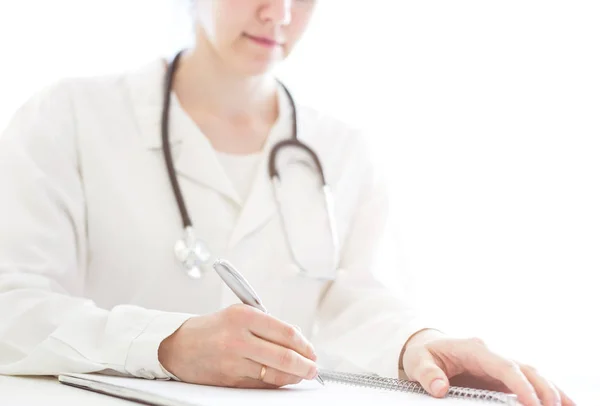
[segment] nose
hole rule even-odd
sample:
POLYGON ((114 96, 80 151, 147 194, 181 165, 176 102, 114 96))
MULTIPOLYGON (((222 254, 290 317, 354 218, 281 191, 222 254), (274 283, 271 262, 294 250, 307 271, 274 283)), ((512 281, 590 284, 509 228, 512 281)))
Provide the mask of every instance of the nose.
POLYGON ((260 13, 260 16, 263 21, 267 21, 272 23, 275 25, 288 25, 291 20, 291 12, 292 4, 294 0, 269 0, 265 1, 260 13))

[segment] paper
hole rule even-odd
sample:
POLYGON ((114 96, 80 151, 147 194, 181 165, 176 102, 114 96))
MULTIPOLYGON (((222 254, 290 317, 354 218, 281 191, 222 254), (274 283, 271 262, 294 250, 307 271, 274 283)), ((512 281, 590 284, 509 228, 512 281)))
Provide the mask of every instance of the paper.
POLYGON ((157 381, 132 378, 126 378, 98 375, 91 375, 69 374, 70 376, 130 389, 159 399, 169 399, 170 402, 162 404, 205 406, 263 406, 300 405, 305 406, 358 404, 427 406, 462 406, 473 404, 472 400, 463 400, 454 398, 438 399, 426 395, 397 392, 367 388, 355 387, 347 385, 327 382, 325 388, 314 381, 304 381, 299 384, 272 390, 245 389, 229 388, 195 385, 172 381, 157 381))

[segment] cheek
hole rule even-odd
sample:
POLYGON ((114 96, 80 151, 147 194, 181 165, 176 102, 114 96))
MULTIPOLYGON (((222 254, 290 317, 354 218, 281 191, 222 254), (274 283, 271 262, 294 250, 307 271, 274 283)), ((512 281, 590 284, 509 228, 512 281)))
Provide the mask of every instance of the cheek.
POLYGON ((230 44, 239 37, 243 29, 243 25, 240 18, 245 10, 241 10, 240 0, 195 0, 198 2, 197 11, 197 19, 209 39, 216 47, 220 48, 229 43, 230 44))
POLYGON ((229 54, 241 52, 244 41, 242 36, 243 32, 243 26, 244 25, 232 18, 218 17, 214 22, 214 29, 210 36, 211 42, 217 53, 223 57, 228 58, 233 56, 229 54))
POLYGON ((215 26, 218 27, 224 36, 239 36, 245 29, 249 22, 253 19, 256 12, 256 6, 255 1, 247 0, 211 0, 213 4, 213 13, 212 17, 215 22, 215 26))
POLYGON ((294 46, 300 39, 303 35, 306 30, 312 14, 312 11, 308 10, 300 10, 293 15, 291 24, 287 28, 287 35, 290 51, 294 46))

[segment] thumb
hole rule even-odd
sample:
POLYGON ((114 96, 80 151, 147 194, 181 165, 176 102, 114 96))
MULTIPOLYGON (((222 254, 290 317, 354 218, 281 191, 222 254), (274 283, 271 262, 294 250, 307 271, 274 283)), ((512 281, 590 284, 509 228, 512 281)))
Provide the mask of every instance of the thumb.
POLYGON ((414 379, 420 383, 429 394, 435 397, 444 397, 447 393, 449 388, 449 384, 447 376, 431 357, 427 357, 421 361, 413 373, 414 379))

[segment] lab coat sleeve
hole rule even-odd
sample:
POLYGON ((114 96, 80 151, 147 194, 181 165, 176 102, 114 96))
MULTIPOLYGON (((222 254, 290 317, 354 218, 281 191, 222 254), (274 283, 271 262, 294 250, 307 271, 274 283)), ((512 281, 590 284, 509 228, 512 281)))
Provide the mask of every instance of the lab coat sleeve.
POLYGON ((399 356, 404 345, 413 334, 423 329, 431 327, 406 298, 392 292, 377 279, 374 272, 377 267, 385 267, 385 272, 401 272, 400 268, 391 261, 385 261, 395 256, 385 249, 394 249, 393 241, 385 240, 390 236, 387 186, 381 177, 377 176, 365 142, 360 142, 355 162, 359 162, 356 178, 361 179, 353 188, 358 192, 348 232, 343 240, 338 275, 323 297, 320 304, 314 341, 320 355, 331 368, 347 372, 364 373, 373 373, 383 376, 397 378, 399 374, 399 356))
POLYGON ((84 192, 78 169, 76 128, 68 84, 62 83, 50 87, 31 98, 16 114, 0 139, 0 260, 0 374, 37 375, 56 375, 63 372, 101 372, 148 378, 168 379, 168 375, 161 367, 156 354, 160 343, 192 315, 167 313, 128 305, 117 306, 112 309, 101 309, 85 297, 84 282, 86 276, 87 248, 84 192))

